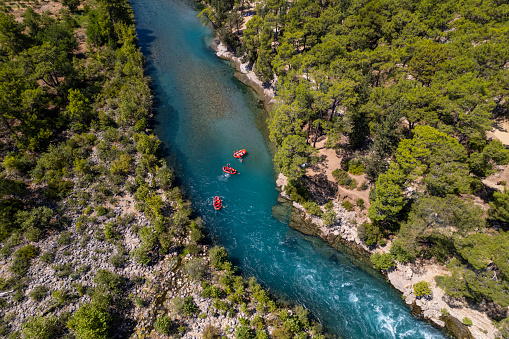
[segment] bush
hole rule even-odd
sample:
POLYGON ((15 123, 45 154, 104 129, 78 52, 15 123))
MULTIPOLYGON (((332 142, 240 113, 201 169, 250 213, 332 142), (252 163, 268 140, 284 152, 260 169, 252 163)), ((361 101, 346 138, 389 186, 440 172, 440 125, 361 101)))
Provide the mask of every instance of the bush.
POLYGON ((242 325, 237 327, 235 333, 235 337, 238 339, 255 339, 255 335, 252 330, 248 326, 242 325))
POLYGON ((167 190, 171 188, 171 185, 174 179, 174 174, 171 169, 170 169, 164 165, 162 168, 159 168, 155 177, 157 183, 162 189, 167 190))
POLYGON ((364 172, 364 168, 361 161, 356 159, 355 160, 351 160, 349 163, 349 167, 348 169, 349 173, 353 174, 354 175, 362 175, 364 172))
POLYGON ((285 192, 289 195, 291 200, 294 201, 298 202, 302 204, 309 199, 309 193, 307 189, 304 185, 288 183, 284 188, 285 192))
POLYGON ((40 285, 35 287, 34 288, 29 294, 30 298, 38 302, 39 302, 44 298, 48 291, 48 289, 44 286, 40 285))
POLYGON ((155 321, 154 326, 155 330, 160 334, 168 336, 171 334, 171 329, 173 324, 171 319, 168 315, 164 315, 166 316, 160 317, 155 321))
POLYGON ((395 257, 398 262, 404 263, 409 262, 415 259, 415 257, 405 249, 404 243, 399 239, 396 239, 392 244, 390 251, 391 254, 395 257))
POLYGON ((324 225, 329 226, 333 224, 337 219, 337 215, 335 211, 331 209, 329 210, 328 210, 324 213, 322 218, 324 225))
POLYGON ((201 280, 205 274, 206 270, 206 268, 204 260, 200 258, 194 258, 187 262, 186 263, 184 267, 186 272, 190 277, 191 279, 196 280, 201 280))
POLYGON ((342 205, 343 209, 344 207, 346 211, 350 212, 354 210, 354 206, 350 201, 346 200, 344 200, 341 205, 342 205))
POLYGON ((171 304, 171 309, 172 309, 174 313, 179 314, 182 312, 184 305, 184 299, 180 297, 176 297, 172 299, 171 304))
POLYGON ((472 324, 472 320, 467 317, 464 317, 462 321, 463 324, 467 326, 472 326, 473 322, 472 324))
POLYGON ((224 269, 225 265, 226 262, 227 264, 228 255, 226 249, 222 247, 215 246, 209 250, 209 254, 212 266, 220 270, 224 269))
POLYGON ((357 184, 356 180, 352 178, 348 186, 349 189, 352 190, 356 189, 357 188, 357 184))
POLYGON ((202 290, 202 294, 201 294, 203 298, 212 298, 210 297, 216 298, 220 298, 223 292, 220 288, 217 287, 212 285, 205 280, 201 282, 202 290))
POLYGON ((202 339, 219 339, 220 337, 220 333, 219 329, 209 324, 205 327, 205 328, 202 334, 202 339))
POLYGON ((124 176, 130 171, 132 162, 132 158, 128 154, 122 153, 121 153, 118 159, 112 162, 110 170, 111 174, 124 176))
POLYGON ((9 269, 11 272, 19 276, 24 276, 27 272, 30 266, 30 263, 28 259, 20 257, 15 257, 9 269))
POLYGON ((372 246, 376 244, 381 242, 383 238, 382 233, 379 227, 373 224, 372 224, 365 222, 358 226, 358 235, 361 240, 368 246, 372 246))
POLYGON ((429 295, 432 293, 429 283, 425 281, 421 281, 417 283, 416 283, 413 288, 414 290, 414 294, 419 297, 421 297, 429 295))
POLYGON ((17 250, 14 254, 15 257, 17 257, 29 260, 35 258, 39 253, 39 248, 33 245, 29 244, 17 250))
POLYGON ((74 182, 70 181, 58 179, 51 179, 48 183, 45 191, 43 192, 45 196, 51 199, 64 199, 70 192, 74 186, 74 182))
POLYGON ((46 317, 38 317, 30 318, 23 326, 22 334, 23 333, 25 339, 51 339, 59 337, 62 331, 62 325, 58 318, 54 315, 50 315, 46 317))
POLYGON ((370 257, 371 261, 376 268, 382 270, 388 270, 391 268, 396 266, 396 264, 394 260, 394 257, 389 253, 385 253, 381 254, 379 253, 375 253, 370 257))
POLYGON ((356 204, 362 211, 365 207, 364 204, 364 200, 360 198, 356 200, 356 204))
POLYGON ((184 299, 184 304, 182 309, 185 316, 190 316, 198 312, 200 310, 199 309, 196 304, 195 304, 192 296, 189 296, 184 299))
POLYGON ((55 275, 59 278, 61 278, 69 276, 72 272, 72 265, 71 263, 68 263, 64 264, 60 264, 53 266, 54 272, 55 270, 55 275))
POLYGON ((94 279, 95 283, 104 285, 108 291, 114 294, 119 294, 122 292, 122 288, 125 282, 125 278, 119 275, 104 269, 99 269, 94 279))
POLYGON ((304 208, 308 214, 320 216, 322 215, 322 212, 319 206, 316 202, 310 201, 306 201, 303 205, 304 208))
POLYGON ((105 339, 110 338, 109 332, 110 330, 111 316, 104 308, 94 303, 89 303, 83 305, 72 315, 67 324, 67 327, 71 329, 77 339, 105 339))
POLYGON ((57 290, 52 292, 52 296, 54 300, 57 305, 62 306, 66 304, 69 300, 71 296, 68 293, 65 289, 63 290, 57 290))
POLYGON ((359 191, 363 191, 367 189, 368 189, 368 185, 366 181, 365 182, 364 180, 358 188, 359 191))
POLYGON ((124 266, 126 262, 126 260, 125 256, 119 253, 117 253, 110 258, 110 264, 116 268, 119 268, 124 266))
POLYGON ((97 216, 102 216, 107 214, 107 209, 100 205, 96 207, 95 210, 97 212, 97 216))
POLYGON ((59 246, 68 245, 72 242, 71 234, 68 232, 62 232, 59 237, 58 236, 57 242, 59 246))

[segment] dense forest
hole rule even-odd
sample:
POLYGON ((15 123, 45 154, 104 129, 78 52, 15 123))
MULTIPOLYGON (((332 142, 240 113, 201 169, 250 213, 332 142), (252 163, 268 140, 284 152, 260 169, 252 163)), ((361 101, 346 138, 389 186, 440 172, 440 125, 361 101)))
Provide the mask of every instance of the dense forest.
POLYGON ((200 218, 193 218, 190 203, 173 183, 174 174, 162 157, 159 139, 151 132, 152 98, 149 79, 144 72, 144 59, 138 47, 132 10, 127 0, 79 0, 0 2, 0 281, 0 336, 11 338, 48 338, 182 337, 200 327, 199 335, 206 339, 227 335, 239 338, 268 338, 269 325, 274 337, 289 338, 293 336, 323 338, 320 325, 308 319, 308 312, 301 305, 292 309, 275 303, 254 279, 247 280, 236 274, 224 248, 207 246, 200 218), (226 319, 233 327, 212 324, 220 323, 219 319, 226 319))
POLYGON ((508 114, 509 74, 509 4, 501 0, 436 1, 432 0, 349 0, 345 1, 267 0, 257 4, 254 9, 246 2, 212 0, 199 16, 216 28, 220 39, 238 57, 254 65, 254 70, 264 82, 276 84, 276 102, 268 120, 271 140, 279 147, 274 159, 280 170, 291 180, 287 190, 313 214, 323 213, 305 193, 304 164, 317 160, 316 140, 325 134, 327 147, 336 149, 345 159, 344 166, 335 172, 339 185, 352 186, 348 171, 364 172, 370 183, 368 216, 371 222, 359 226, 359 235, 369 247, 384 246, 391 239, 390 252, 376 257, 378 267, 387 269, 395 265, 395 260, 404 263, 420 258, 433 258, 446 265, 452 275, 436 277, 436 281, 451 298, 464 298, 478 305, 488 305, 489 314, 498 324, 502 337, 509 338, 509 320, 506 315, 509 304, 509 191, 488 187, 482 180, 509 165, 509 152, 499 140, 488 137, 487 132, 508 114), (245 13, 252 14, 243 28, 245 13), (483 208, 473 202, 481 198, 483 208))

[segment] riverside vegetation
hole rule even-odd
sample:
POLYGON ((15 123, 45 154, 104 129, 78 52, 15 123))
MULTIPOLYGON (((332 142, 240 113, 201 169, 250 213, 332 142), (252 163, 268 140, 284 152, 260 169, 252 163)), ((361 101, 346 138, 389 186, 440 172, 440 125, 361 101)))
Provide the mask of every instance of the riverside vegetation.
MULTIPOLYGON (((365 174, 370 183, 368 216, 371 221, 358 226, 359 236, 370 248, 385 246, 390 239, 390 250, 372 257, 377 268, 385 269, 420 258, 433 259, 447 266, 451 274, 435 277, 436 282, 451 299, 465 300, 485 307, 498 327, 500 336, 509 339, 509 242, 508 223, 509 193, 502 186, 490 187, 482 181, 509 163, 509 152, 500 141, 487 136, 490 129, 508 112, 509 6, 505 1, 362 0, 355 1, 266 0, 253 4, 243 0, 204 1, 209 5, 200 13, 201 19, 215 28, 222 43, 244 62, 250 63, 258 76, 268 85, 275 86, 276 97, 268 121, 271 140, 279 147, 273 161, 290 181, 285 189, 292 199, 301 203, 309 214, 323 215, 327 225, 336 221, 326 204, 323 209, 308 197, 304 164, 317 162, 316 141, 325 136, 327 146, 343 156, 343 167, 332 172, 338 184, 350 189, 368 189, 366 183, 359 184, 347 174, 365 174)), ((353 204, 346 202, 345 210, 354 210, 353 204)))
POLYGON ((173 184, 173 171, 166 166, 159 149, 160 141, 150 130, 152 99, 150 79, 145 76, 143 56, 138 49, 132 10, 127 0, 71 1, 36 1, 1 2, 0 23, 0 149, 1 161, 0 184, 0 335, 9 338, 41 338, 190 337, 217 338, 221 336, 241 338, 323 338, 320 325, 308 319, 308 311, 299 305, 292 309, 275 303, 254 279, 246 280, 235 273, 224 248, 206 246, 200 218, 192 219, 190 204, 173 184))

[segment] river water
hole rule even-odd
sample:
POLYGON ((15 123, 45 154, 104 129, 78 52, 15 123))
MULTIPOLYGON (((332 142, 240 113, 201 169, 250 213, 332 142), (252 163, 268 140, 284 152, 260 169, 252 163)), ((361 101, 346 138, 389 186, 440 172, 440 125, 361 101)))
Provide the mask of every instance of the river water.
POLYGON ((246 276, 255 276, 261 284, 274 293, 305 306, 323 323, 328 331, 344 338, 444 338, 443 334, 429 325, 414 318, 400 296, 379 275, 370 273, 353 263, 348 256, 331 248, 319 239, 306 236, 288 227, 286 223, 273 218, 272 209, 277 203, 278 193, 275 189, 275 173, 267 141, 263 131, 265 116, 255 95, 235 79, 233 70, 228 63, 217 58, 209 47, 213 33, 201 24, 194 9, 183 0, 132 0, 141 49, 146 57, 148 74, 152 77, 156 98, 156 130, 186 192, 192 201, 193 207, 204 221, 207 229, 215 242, 227 248, 231 259, 246 276), (212 209, 212 199, 216 194, 223 198, 225 208, 219 211, 212 209), (247 148, 248 154, 242 163, 232 157, 233 150, 247 148), (228 163, 239 171, 238 175, 225 176, 221 168, 228 163))

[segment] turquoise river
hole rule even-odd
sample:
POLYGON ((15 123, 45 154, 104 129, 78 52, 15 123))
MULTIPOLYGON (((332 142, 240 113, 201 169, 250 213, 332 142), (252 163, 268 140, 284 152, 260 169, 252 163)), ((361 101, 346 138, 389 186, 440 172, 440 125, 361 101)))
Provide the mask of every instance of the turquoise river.
POLYGON ((141 48, 147 59, 148 74, 152 77, 157 106, 155 130, 175 168, 180 181, 199 216, 203 219, 214 242, 227 248, 233 262, 247 276, 253 275, 270 291, 284 298, 304 305, 332 333, 343 338, 445 338, 443 334, 428 324, 413 317, 399 294, 390 287, 380 275, 370 273, 354 264, 348 256, 331 248, 321 240, 303 235, 272 216, 272 209, 277 203, 278 193, 275 188, 275 173, 264 130, 265 113, 258 107, 259 101, 251 91, 235 79, 233 68, 226 62, 217 58, 209 46, 213 37, 210 29, 202 26, 193 7, 183 0, 132 0, 141 48), (222 196, 226 208, 216 212, 212 207, 212 199, 216 194, 222 196), (225 177, 221 168, 228 163, 239 170, 239 175, 225 177), (233 151, 241 148, 249 150, 242 164, 232 157, 233 151))

